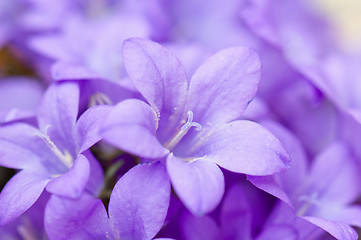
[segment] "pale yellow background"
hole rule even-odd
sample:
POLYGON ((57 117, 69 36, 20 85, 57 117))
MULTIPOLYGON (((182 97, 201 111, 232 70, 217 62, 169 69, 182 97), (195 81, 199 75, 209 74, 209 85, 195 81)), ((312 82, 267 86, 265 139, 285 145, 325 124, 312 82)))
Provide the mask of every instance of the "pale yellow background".
POLYGON ((361 49, 361 0, 311 0, 311 1, 321 13, 325 15, 328 20, 332 23, 335 28, 335 35, 338 39, 343 48, 347 50, 357 50, 361 49))

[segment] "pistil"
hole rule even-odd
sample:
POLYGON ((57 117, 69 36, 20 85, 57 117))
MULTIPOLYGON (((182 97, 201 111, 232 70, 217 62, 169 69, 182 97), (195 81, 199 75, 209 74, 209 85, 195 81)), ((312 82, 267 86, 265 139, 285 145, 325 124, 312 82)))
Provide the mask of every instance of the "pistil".
POLYGON ((187 133, 191 127, 195 127, 195 130, 198 131, 202 129, 202 127, 199 123, 195 122, 193 122, 193 112, 191 111, 189 111, 187 112, 188 116, 187 122, 183 125, 178 133, 169 141, 164 145, 165 147, 166 148, 171 151, 182 139, 187 133))
POLYGON ((306 213, 310 208, 311 207, 318 204, 317 197, 317 193, 314 193, 310 196, 301 196, 298 200, 305 203, 298 209, 297 214, 299 216, 304 216, 306 213))

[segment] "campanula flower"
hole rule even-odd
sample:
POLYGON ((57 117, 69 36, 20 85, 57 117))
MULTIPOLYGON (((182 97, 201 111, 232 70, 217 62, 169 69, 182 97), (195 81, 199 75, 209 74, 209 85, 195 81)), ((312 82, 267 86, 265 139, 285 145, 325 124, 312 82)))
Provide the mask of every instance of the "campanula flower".
POLYGON ((197 69, 192 78, 188 81, 184 68, 177 58, 168 49, 148 40, 133 38, 125 42, 123 48, 123 57, 126 69, 135 86, 149 103, 138 100, 125 100, 114 107, 104 121, 101 133, 105 140, 125 151, 149 159, 158 160, 163 159, 173 186, 177 194, 190 211, 200 215, 210 211, 215 208, 221 199, 224 191, 224 181, 222 172, 218 166, 235 172, 256 175, 267 175, 287 169, 289 162, 289 157, 278 140, 262 126, 250 121, 234 119, 240 116, 255 95, 260 76, 260 64, 257 54, 251 49, 243 47, 236 47, 222 50, 211 57, 197 69))
POLYGON ((73 82, 65 82, 51 85, 46 92, 40 104, 37 117, 39 129, 25 123, 10 123, 0 127, 0 165, 21 170, 6 184, 0 195, 0 225, 6 224, 20 215, 30 207, 38 198, 45 188, 48 192, 69 197, 79 197, 84 189, 93 194, 97 194, 102 186, 103 173, 99 164, 87 149, 100 140, 97 130, 102 116, 108 111, 108 106, 97 106, 88 110, 77 120, 79 100, 79 86, 73 82))
POLYGON ((361 223, 360 218, 361 208, 353 203, 361 193, 358 184, 360 180, 359 167, 359 162, 353 157, 352 153, 344 143, 340 142, 336 142, 327 147, 324 151, 317 155, 312 164, 309 164, 301 145, 293 135, 283 128, 276 124, 267 124, 268 128, 285 143, 286 149, 288 149, 293 160, 294 165, 286 172, 277 174, 274 176, 259 177, 251 176, 247 177, 253 184, 267 192, 277 197, 289 205, 293 210, 294 215, 307 221, 325 230, 338 239, 357 239, 357 232, 349 225, 360 226, 361 223))

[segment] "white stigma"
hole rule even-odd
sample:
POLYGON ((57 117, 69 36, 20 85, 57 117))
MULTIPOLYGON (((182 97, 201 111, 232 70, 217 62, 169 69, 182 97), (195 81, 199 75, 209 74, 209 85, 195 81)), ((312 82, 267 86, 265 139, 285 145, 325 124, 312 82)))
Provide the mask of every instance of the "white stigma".
POLYGON ((66 167, 70 169, 72 167, 73 163, 73 158, 69 152, 70 151, 66 150, 63 152, 58 148, 50 138, 48 134, 47 135, 47 130, 52 126, 48 125, 45 128, 44 133, 38 135, 44 140, 44 141, 46 144, 51 150, 61 161, 66 167))
POLYGON ((198 122, 193 122, 193 113, 192 111, 188 111, 187 113, 188 117, 187 122, 183 125, 178 133, 169 141, 164 145, 168 150, 172 150, 181 140, 184 137, 191 127, 195 127, 196 132, 197 131, 200 131, 202 128, 201 124, 197 123, 198 122))

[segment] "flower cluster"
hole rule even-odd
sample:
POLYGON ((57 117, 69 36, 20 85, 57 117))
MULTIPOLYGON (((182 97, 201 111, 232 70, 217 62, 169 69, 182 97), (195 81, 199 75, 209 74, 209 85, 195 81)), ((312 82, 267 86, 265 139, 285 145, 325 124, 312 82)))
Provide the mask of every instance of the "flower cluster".
POLYGON ((0 5, 0 182, 3 187, 0 194, 0 239, 48 240, 127 239, 132 240, 163 239, 210 240, 214 239, 267 240, 298 239, 302 240, 335 239, 356 240, 361 226, 361 64, 361 45, 347 46, 335 34, 337 28, 321 7, 302 0, 289 1, 283 0, 172 0, 3 0, 0 5))

